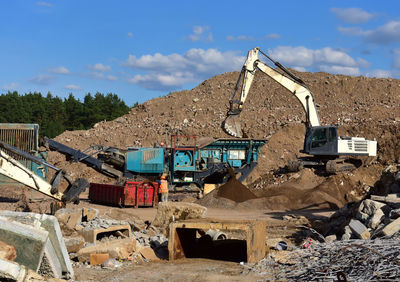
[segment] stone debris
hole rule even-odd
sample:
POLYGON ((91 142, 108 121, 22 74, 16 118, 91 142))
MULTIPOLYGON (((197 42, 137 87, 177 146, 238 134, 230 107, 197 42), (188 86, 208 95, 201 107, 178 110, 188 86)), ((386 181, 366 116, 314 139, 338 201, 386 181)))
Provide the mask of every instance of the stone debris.
POLYGON ((392 166, 390 166, 385 169, 381 180, 378 184, 375 191, 381 195, 372 194, 367 198, 358 203, 350 203, 338 210, 331 216, 329 224, 330 228, 326 235, 335 235, 342 240, 357 239, 367 239, 381 237, 390 237, 400 232, 400 194, 391 193, 393 188, 400 182, 400 171, 392 166))
POLYGON ((392 248, 400 245, 400 239, 377 239, 375 240, 362 240, 336 241, 332 243, 322 243, 314 245, 312 249, 297 249, 293 251, 283 253, 281 252, 271 253, 262 260, 254 264, 243 264, 243 276, 253 271, 270 280, 289 281, 338 281, 338 274, 344 275, 347 279, 342 281, 394 281, 400 277, 400 248, 392 248))

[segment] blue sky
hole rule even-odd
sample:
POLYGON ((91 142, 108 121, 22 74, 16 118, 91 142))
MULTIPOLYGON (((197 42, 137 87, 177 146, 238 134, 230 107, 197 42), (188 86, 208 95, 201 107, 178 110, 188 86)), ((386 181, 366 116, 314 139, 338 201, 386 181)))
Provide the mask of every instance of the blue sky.
POLYGON ((199 1, 102 1, 51 0, 45 1, 15 0, 0 0, 0 94, 15 90, 21 93, 34 92, 49 93, 64 98, 70 93, 81 99, 89 92, 116 93, 130 106, 177 90, 190 89, 212 76, 226 72, 240 70, 248 50, 256 46, 286 66, 302 71, 325 72, 358 76, 400 78, 400 1, 393 0, 381 1, 366 0, 362 1, 321 1, 216 1, 203 0, 199 1))

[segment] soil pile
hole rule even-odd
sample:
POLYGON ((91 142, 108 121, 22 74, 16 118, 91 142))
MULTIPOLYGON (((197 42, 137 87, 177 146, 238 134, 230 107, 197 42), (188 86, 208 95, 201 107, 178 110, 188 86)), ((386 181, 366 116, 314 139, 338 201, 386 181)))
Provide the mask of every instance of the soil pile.
POLYGON ((236 178, 232 177, 231 178, 228 182, 221 186, 217 189, 217 196, 219 197, 228 199, 238 203, 257 198, 257 196, 249 190, 246 186, 239 182, 236 178))

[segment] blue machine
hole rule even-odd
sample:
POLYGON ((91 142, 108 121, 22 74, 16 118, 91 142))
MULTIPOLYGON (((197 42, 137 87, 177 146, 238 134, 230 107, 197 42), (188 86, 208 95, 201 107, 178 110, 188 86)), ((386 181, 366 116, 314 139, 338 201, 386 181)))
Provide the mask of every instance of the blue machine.
POLYGON ((232 168, 235 173, 241 173, 240 181, 244 180, 256 166, 261 148, 266 142, 266 140, 244 139, 230 139, 218 139, 201 146, 197 145, 187 146, 174 146, 166 148, 128 148, 126 155, 126 172, 143 175, 148 177, 152 175, 158 177, 163 173, 169 175, 169 180, 171 184, 178 186, 188 185, 192 183, 199 187, 203 187, 205 183, 223 183, 227 181, 228 176, 227 169, 232 168))
POLYGON ((267 141, 262 139, 226 138, 212 140, 201 145, 196 143, 196 136, 182 136, 194 139, 193 145, 178 145, 178 138, 173 139, 170 147, 157 146, 150 148, 137 148, 131 147, 126 150, 108 147, 101 150, 101 154, 96 158, 84 152, 74 149, 50 139, 44 138, 44 146, 70 156, 72 160, 83 162, 104 174, 118 178, 135 179, 148 179, 154 181, 159 179, 162 174, 168 175, 169 184, 175 188, 181 188, 185 190, 191 190, 187 187, 203 188, 205 183, 218 184, 227 182, 229 178, 228 168, 232 168, 235 173, 240 173, 240 181, 244 180, 256 166, 261 148, 267 141))

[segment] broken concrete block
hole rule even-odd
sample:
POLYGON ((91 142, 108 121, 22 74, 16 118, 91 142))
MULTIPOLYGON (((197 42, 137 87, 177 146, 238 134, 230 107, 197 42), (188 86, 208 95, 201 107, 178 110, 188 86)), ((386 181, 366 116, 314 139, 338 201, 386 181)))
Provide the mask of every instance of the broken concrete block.
POLYGON ((90 265, 97 265, 101 264, 110 258, 110 255, 107 253, 103 253, 105 254, 90 254, 90 265))
POLYGON ((0 217, 0 240, 10 245, 14 246, 17 254, 16 262, 38 272, 44 253, 44 249, 48 240, 49 234, 47 231, 40 228, 35 228, 31 226, 14 221, 10 221, 4 217, 0 217))
POLYGON ((26 276, 27 272, 26 268, 24 266, 14 262, 2 259, 0 259, 0 280, 3 281, 24 281, 26 276))
POLYGON ((112 235, 116 237, 122 237, 127 238, 131 237, 131 229, 129 224, 124 224, 126 225, 114 225, 107 228, 98 228, 94 229, 90 228, 84 228, 78 232, 80 233, 78 234, 82 235, 86 242, 93 243, 94 243, 104 237, 106 237, 112 235))
POLYGON ((374 214, 377 210, 382 208, 385 204, 372 200, 369 199, 365 199, 365 200, 361 202, 359 209, 359 211, 360 211, 368 215, 369 216, 373 216, 374 214))
POLYGON ((169 234, 169 224, 174 221, 180 221, 188 219, 193 219, 204 218, 208 209, 198 204, 182 202, 162 202, 158 204, 157 213, 152 223, 152 225, 159 227, 163 234, 166 236, 169 234))
POLYGON ((156 255, 154 251, 151 247, 147 247, 140 249, 140 253, 146 260, 147 261, 155 261, 160 260, 156 255))
POLYGON ((382 233, 385 236, 391 236, 400 231, 400 218, 397 218, 397 219, 387 225, 383 228, 382 233))
POLYGON ((127 259, 136 249, 136 240, 133 238, 127 238, 125 239, 115 240, 101 243, 83 248, 78 251, 77 255, 80 262, 90 261, 90 254, 107 253, 109 254, 111 258, 120 259, 127 259))
POLYGON ((344 233, 341 238, 341 240, 344 240, 342 241, 346 240, 350 240, 351 238, 351 234, 349 233, 344 233))
POLYGON ((83 246, 85 242, 85 239, 81 236, 75 236, 73 237, 64 237, 64 240, 68 253, 77 253, 83 246))
POLYGON ((367 226, 373 229, 375 229, 379 224, 384 217, 385 216, 382 210, 381 209, 377 209, 379 210, 376 210, 373 216, 369 218, 368 223, 367 221, 367 226))
POLYGON ((0 242, 0 258, 3 259, 11 261, 14 261, 16 257, 16 252, 14 247, 1 241, 0 242))
POLYGON ((84 208, 86 207, 82 208, 82 221, 90 221, 97 217, 99 213, 100 212, 96 209, 90 208, 84 208))
POLYGON ((71 230, 73 230, 74 229, 76 225, 80 224, 82 221, 82 210, 80 209, 76 210, 76 209, 63 208, 65 209, 60 209, 56 211, 55 216, 58 220, 60 224, 71 230))
POLYGON ((370 234, 366 226, 363 224, 358 220, 351 219, 349 226, 355 236, 360 239, 368 239, 370 238, 370 234))
MULTIPOLYGON (((24 224, 28 227, 32 226, 38 231, 43 230, 41 231, 47 232, 48 239, 45 243, 44 248, 44 252, 48 266, 49 266, 53 276, 56 278, 64 278, 69 279, 73 278, 74 274, 70 259, 68 254, 57 218, 49 215, 32 213, 20 212, 2 211, 0 215, 6 217, 10 220, 14 220, 24 224)), ((20 253, 15 245, 14 246, 17 252, 17 263, 20 253)), ((27 249, 34 253, 30 248, 27 249)), ((38 252, 34 255, 38 256, 38 252)), ((24 250, 26 254, 27 253, 25 248, 24 250)), ((39 258, 43 259, 43 256, 39 258)))

